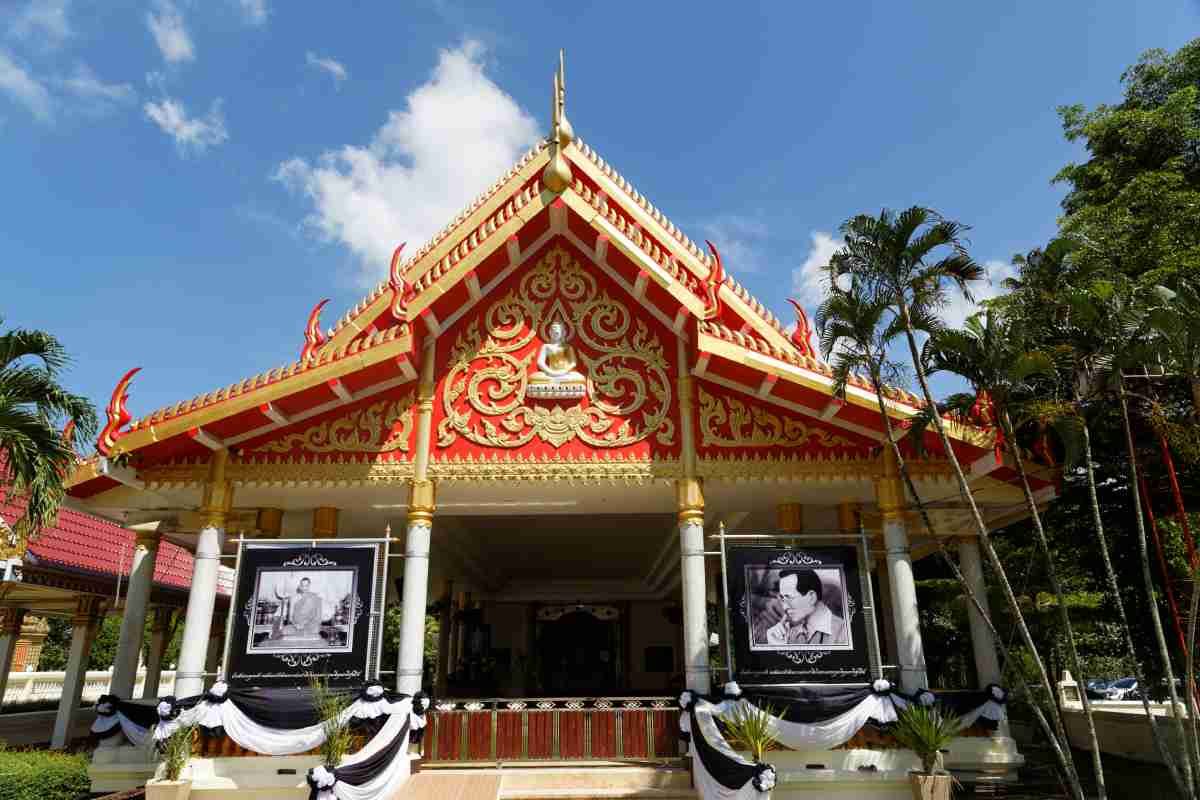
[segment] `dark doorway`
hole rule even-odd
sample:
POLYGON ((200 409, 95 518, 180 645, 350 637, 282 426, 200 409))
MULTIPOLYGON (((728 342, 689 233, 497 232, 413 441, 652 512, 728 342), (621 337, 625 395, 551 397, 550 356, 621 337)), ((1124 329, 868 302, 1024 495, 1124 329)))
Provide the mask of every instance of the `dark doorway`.
POLYGON ((620 625, 617 617, 602 619, 590 610, 572 610, 551 621, 538 620, 537 637, 542 685, 547 694, 557 696, 598 696, 617 692, 621 683, 621 670, 620 625))

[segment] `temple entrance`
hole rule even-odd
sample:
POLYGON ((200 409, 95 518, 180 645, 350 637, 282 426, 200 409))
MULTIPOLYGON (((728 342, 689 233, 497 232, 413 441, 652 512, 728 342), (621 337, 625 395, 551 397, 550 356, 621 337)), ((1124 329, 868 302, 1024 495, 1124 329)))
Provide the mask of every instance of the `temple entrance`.
POLYGON ((562 696, 602 695, 618 691, 624 684, 624 649, 622 645, 620 612, 614 605, 579 605, 572 606, 543 606, 537 610, 536 640, 541 680, 548 694, 562 696))

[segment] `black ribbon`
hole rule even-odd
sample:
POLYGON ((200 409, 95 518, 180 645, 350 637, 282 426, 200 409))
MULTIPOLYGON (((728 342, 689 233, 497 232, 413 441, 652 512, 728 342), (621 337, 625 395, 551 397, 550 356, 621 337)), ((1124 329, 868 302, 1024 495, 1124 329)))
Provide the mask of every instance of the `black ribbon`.
POLYGON ((692 731, 692 747, 707 771, 718 783, 730 790, 739 790, 749 782, 757 778, 760 772, 759 765, 743 763, 718 750, 706 740, 700 727, 696 714, 695 703, 690 703, 688 710, 692 731))
MULTIPOLYGON (((355 786, 360 786, 374 779, 388 768, 396 758, 405 757, 403 750, 409 741, 410 735, 410 724, 408 720, 390 742, 369 758, 353 764, 331 768, 327 764, 326 768, 334 775, 337 783, 344 783, 355 786)), ((310 770, 307 780, 310 788, 309 800, 316 800, 318 788, 310 770)))

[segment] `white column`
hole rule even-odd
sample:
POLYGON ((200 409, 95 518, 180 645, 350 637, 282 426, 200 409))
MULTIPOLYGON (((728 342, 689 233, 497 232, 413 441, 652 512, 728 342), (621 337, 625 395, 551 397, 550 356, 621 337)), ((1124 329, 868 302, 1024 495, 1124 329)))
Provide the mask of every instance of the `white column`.
POLYGON ((899 664, 901 688, 908 693, 927 687, 928 680, 919 623, 919 614, 908 539, 905 523, 902 514, 884 512, 883 529, 891 591, 892 611, 897 642, 897 660, 899 664))
MULTIPOLYGON (((981 686, 1000 682, 1001 674, 998 656, 992 634, 985 621, 973 602, 968 598, 967 603, 974 659, 978 680, 981 686)), ((991 617, 978 539, 961 539, 958 545, 959 565, 964 577, 985 613, 991 617)))
POLYGON ((409 508, 406 533, 400 643, 397 670, 397 691, 413 695, 421 689, 431 532, 434 503, 434 487, 431 481, 414 481, 409 508))
POLYGON ((19 640, 26 610, 18 608, 2 608, 0 612, 0 705, 2 707, 8 679, 15 653, 17 641, 19 640))
POLYGON ((709 640, 707 625, 706 586, 704 551, 703 502, 699 480, 685 479, 678 482, 679 512, 678 526, 680 537, 685 688, 707 695, 711 688, 711 681, 708 652, 709 640))
POLYGON ((156 532, 139 532, 136 539, 116 654, 110 683, 109 692, 124 699, 131 699, 136 681, 138 664, 142 646, 147 611, 153 580, 160 535, 156 532))
POLYGON ((225 634, 224 625, 222 624, 211 629, 205 663, 205 670, 204 687, 206 691, 216 682, 217 674, 222 665, 221 661, 223 654, 225 634))
POLYGON ((223 530, 210 524, 204 527, 199 533, 193 567, 193 574, 176 674, 175 695, 180 698, 198 695, 204 691, 204 674, 215 605, 223 530))
POLYGON ((168 636, 173 609, 167 607, 159 606, 154 609, 150 638, 149 655, 146 665, 146 674, 142 695, 144 699, 158 698, 163 659, 169 642, 168 636))
POLYGON ((81 700, 85 682, 88 662, 92 644, 102 618, 100 598, 92 596, 81 596, 77 602, 63 686, 51 741, 51 749, 63 749, 70 744, 72 731, 81 700))

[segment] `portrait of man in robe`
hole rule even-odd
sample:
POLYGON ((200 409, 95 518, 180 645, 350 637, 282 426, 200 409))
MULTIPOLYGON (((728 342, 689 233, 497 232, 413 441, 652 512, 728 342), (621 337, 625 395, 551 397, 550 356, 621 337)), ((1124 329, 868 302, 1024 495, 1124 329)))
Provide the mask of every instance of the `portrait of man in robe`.
POLYGON ((356 574, 353 569, 292 570, 271 568, 260 570, 256 582, 253 625, 247 648, 248 653, 293 652, 341 652, 350 650, 355 609, 356 574))

